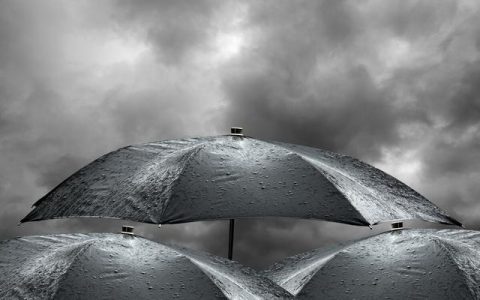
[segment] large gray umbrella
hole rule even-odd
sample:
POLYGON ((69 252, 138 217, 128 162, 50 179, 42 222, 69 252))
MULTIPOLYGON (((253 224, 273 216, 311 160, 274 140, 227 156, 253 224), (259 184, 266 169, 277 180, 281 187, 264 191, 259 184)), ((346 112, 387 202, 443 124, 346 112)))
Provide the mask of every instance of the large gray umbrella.
POLYGON ((120 218, 149 223, 162 224, 247 217, 276 216, 319 219, 357 225, 372 225, 384 221, 398 219, 417 219, 448 224, 461 224, 422 196, 398 180, 371 166, 351 157, 313 148, 277 142, 263 141, 243 136, 228 135, 165 141, 125 147, 101 157, 75 173, 34 204, 34 209, 21 222, 56 218, 90 216, 120 218))
POLYGON ((289 258, 265 271, 265 275, 300 299, 480 299, 480 232, 465 230, 410 229, 394 231, 380 234, 343 247, 316 250, 289 258))
POLYGON ((254 271, 228 260, 188 250, 169 247, 138 237, 119 234, 61 234, 57 235, 35 236, 0 241, 0 299, 216 299, 220 298, 241 299, 281 299, 290 297, 290 295, 267 279, 257 275, 254 271))

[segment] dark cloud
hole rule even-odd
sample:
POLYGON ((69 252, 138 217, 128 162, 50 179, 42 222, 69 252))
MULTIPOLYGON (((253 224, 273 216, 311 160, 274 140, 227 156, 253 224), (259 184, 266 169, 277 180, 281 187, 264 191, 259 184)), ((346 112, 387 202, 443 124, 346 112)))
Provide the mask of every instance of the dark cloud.
MULTIPOLYGON (((0 1, 0 199, 1 239, 19 235, 60 232, 115 231, 126 221, 89 219, 56 220, 16 226, 35 201, 70 174, 102 154, 125 145, 163 139, 224 133, 230 125, 244 126, 248 135, 314 146, 356 156, 381 168, 404 181, 463 221, 470 228, 480 228, 479 181, 480 60, 478 3, 471 1, 368 1, 253 1, 241 3, 230 1, 127 1, 64 3, 51 0, 40 4, 17 1, 0 1)), ((386 228, 370 229, 315 221, 267 218, 237 221, 235 256, 241 261, 260 268, 282 257, 323 245, 349 240, 374 233, 386 228)), ((177 243, 226 256, 227 221, 217 221, 158 227, 135 223, 139 233, 153 239, 177 243)))
POLYGON ((33 163, 31 167, 34 172, 38 174, 38 178, 37 183, 41 186, 46 187, 50 189, 57 185, 65 179, 66 174, 70 174, 79 169, 83 166, 84 161, 76 157, 69 155, 64 155, 59 157, 54 161, 44 165, 37 163, 38 164, 33 163))
MULTIPOLYGON (((356 156, 375 164, 390 158, 390 169, 395 171, 395 164, 408 164, 416 160, 421 167, 414 171, 419 181, 409 177, 401 178, 470 226, 477 228, 478 224, 472 217, 480 212, 476 203, 478 174, 478 120, 476 103, 480 94, 477 81, 476 64, 470 61, 471 57, 478 57, 475 26, 466 20, 472 21, 476 14, 466 13, 465 3, 447 2, 442 5, 413 1, 382 4, 376 2, 375 7, 356 7, 350 2, 337 1, 333 4, 327 1, 307 4, 301 7, 285 5, 275 9, 268 5, 256 7, 248 24, 262 34, 255 41, 253 53, 248 52, 228 66, 223 81, 228 103, 225 123, 243 125, 251 135, 320 147, 356 156), (469 51, 460 52, 459 44, 469 51), (414 151, 413 159, 405 154, 414 151), (394 161, 391 155, 399 157, 394 161)), ((317 246, 305 239, 295 241, 295 245, 307 244, 317 246)), ((317 232, 326 233, 320 226, 309 225, 317 232)), ((262 249, 276 249, 273 244, 262 249)), ((398 167, 396 176, 402 175, 398 167)))
POLYGON ((254 38, 254 52, 246 54, 227 68, 223 81, 225 90, 228 95, 227 122, 242 124, 254 135, 273 138, 281 136, 284 140, 340 151, 376 161, 384 146, 395 145, 401 140, 397 130, 399 123, 424 121, 425 116, 423 112, 399 104, 392 91, 397 83, 387 82, 381 85, 375 82, 374 73, 366 58, 377 54, 378 48, 368 40, 373 31, 381 32, 383 27, 369 29, 368 17, 359 13, 360 8, 347 1, 331 1, 315 2, 311 1, 301 6, 288 2, 278 7, 268 2, 252 9, 249 25, 262 34, 254 38))
POLYGON ((444 26, 449 24, 455 14, 459 12, 459 6, 457 1, 445 1, 440 5, 436 5, 432 2, 418 1, 406 1, 396 0, 389 3, 383 3, 379 5, 379 9, 376 16, 383 26, 391 31, 395 36, 404 37, 408 39, 422 39, 436 32, 444 26))
POLYGON ((449 100, 449 105, 448 110, 449 114, 448 127, 454 129, 460 129, 468 128, 468 126, 478 125, 480 121, 480 60, 479 60, 466 66, 462 79, 456 88, 455 93, 449 100))
POLYGON ((397 142, 399 138, 396 128, 398 120, 411 118, 416 113, 395 108, 384 91, 377 89, 363 66, 353 66, 339 77, 328 78, 312 87, 306 86, 302 83, 309 81, 308 75, 294 75, 296 83, 290 83, 290 78, 280 78, 275 74, 283 73, 281 69, 266 70, 258 74, 234 74, 225 80, 225 88, 229 93, 231 102, 228 108, 228 121, 234 124, 241 124, 254 136, 270 138, 280 137, 285 141, 315 146, 336 151, 341 151, 366 158, 378 157, 383 145, 397 142), (332 85, 341 88, 331 90, 332 85))
POLYGON ((118 5, 120 9, 117 15, 120 22, 126 22, 141 27, 149 43, 154 47, 161 62, 168 65, 181 63, 190 55, 199 48, 206 47, 206 43, 213 28, 214 13, 223 5, 219 2, 203 0, 193 2, 181 0, 177 1, 168 0, 164 1, 160 1, 142 0, 143 1, 118 1, 118 5))

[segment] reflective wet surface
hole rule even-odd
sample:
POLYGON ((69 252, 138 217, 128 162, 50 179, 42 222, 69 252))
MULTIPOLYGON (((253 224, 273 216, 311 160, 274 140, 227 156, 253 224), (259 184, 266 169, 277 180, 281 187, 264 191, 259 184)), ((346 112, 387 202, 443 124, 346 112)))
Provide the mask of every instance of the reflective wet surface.
POLYGON ((0 299, 223 299, 227 297, 231 299, 281 299, 291 297, 288 293, 251 269, 225 259, 194 251, 162 245, 139 237, 119 234, 62 234, 55 235, 24 237, 0 242, 0 299))
POLYGON ((166 141, 126 147, 105 155, 78 171, 37 202, 34 209, 23 221, 82 216, 92 216, 120 218, 143 222, 164 224, 195 221, 249 217, 276 216, 319 219, 358 225, 367 225, 394 219, 417 219, 448 224, 459 224, 440 209, 409 187, 383 172, 353 158, 322 150, 308 147, 227 135, 223 136, 166 141))
POLYGON ((383 233, 351 244, 343 247, 320 249, 295 256, 276 264, 266 271, 266 275, 300 299, 480 299, 480 232, 465 230, 410 229, 383 233))

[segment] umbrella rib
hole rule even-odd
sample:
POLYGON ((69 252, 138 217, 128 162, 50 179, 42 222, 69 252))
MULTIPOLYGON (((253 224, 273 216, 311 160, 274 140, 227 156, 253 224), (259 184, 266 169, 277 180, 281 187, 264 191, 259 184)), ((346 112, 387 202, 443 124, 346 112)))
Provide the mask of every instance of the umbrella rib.
MULTIPOLYGON (((446 254, 449 259, 453 264, 455 268, 463 274, 469 277, 470 274, 461 268, 457 262, 452 252, 451 248, 455 248, 455 244, 458 244, 459 240, 453 241, 443 237, 436 236, 432 236, 433 240, 446 254)), ((470 282, 465 276, 461 276, 462 280, 466 285, 471 293, 477 298, 480 294, 480 288, 478 287, 472 286, 470 282)))
POLYGON ((320 172, 324 178, 330 182, 337 190, 350 204, 357 213, 361 216, 363 220, 365 220, 368 225, 372 225, 376 223, 369 220, 367 220, 363 213, 357 208, 353 202, 338 185, 329 178, 329 176, 325 176, 324 172, 329 174, 331 176, 328 172, 318 168, 314 163, 318 163, 325 167, 326 167, 333 171, 338 173, 352 181, 358 184, 363 188, 367 190, 371 195, 375 197, 375 194, 370 189, 349 176, 338 170, 321 162, 300 154, 298 153, 293 153, 297 155, 302 159, 307 162, 320 172))
POLYGON ((317 267, 321 267, 337 254, 337 252, 326 257, 324 257, 315 261, 314 263, 308 265, 308 266, 301 269, 291 274, 285 279, 281 281, 281 284, 283 284, 288 281, 295 277, 301 273, 302 273, 309 270, 314 269, 317 267))
MULTIPOLYGON (((170 201, 172 195, 174 191, 178 184, 178 181, 186 168, 189 164, 193 157, 205 146, 206 142, 204 142, 195 145, 188 148, 184 148, 181 150, 185 151, 188 156, 184 162, 183 163, 180 170, 178 172, 176 178, 172 180, 169 196, 166 200, 162 208, 161 215, 160 213, 161 222, 164 222, 164 215, 170 201)), ((177 153, 172 153, 169 157, 173 156, 173 155, 177 153)))
MULTIPOLYGON (((309 281, 302 283, 304 284, 297 285, 291 290, 290 288, 286 287, 284 287, 285 283, 289 282, 292 279, 303 273, 316 269, 315 274, 322 267, 329 261, 339 253, 337 252, 327 256, 316 260, 314 263, 310 264, 303 268, 291 274, 286 278, 280 281, 278 284, 286 289, 295 296, 296 295, 298 294, 309 281)), ((313 274, 311 277, 315 276, 313 274)))
MULTIPOLYGON (((187 256, 192 262, 192 263, 196 264, 199 268, 205 272, 209 273, 211 276, 224 278, 235 285, 236 286, 250 295, 255 299, 261 300, 262 298, 254 294, 247 289, 233 278, 224 273, 220 272, 207 264, 189 256, 187 256)), ((218 285, 215 281, 213 281, 220 289, 225 294, 225 293, 222 287, 218 285)), ((226 296, 228 297, 228 295, 225 295, 226 296)))
MULTIPOLYGON (((79 249, 79 250, 66 268, 64 273, 59 277, 58 283, 65 277, 67 273, 70 269, 72 265, 73 265, 80 255, 84 253, 88 248, 92 246, 92 245, 95 241, 95 239, 90 239, 83 242, 81 243, 85 245, 80 245, 81 249, 79 249)), ((58 284, 52 298, 54 298, 57 293, 58 293, 58 289, 59 285, 58 284)))
MULTIPOLYGON (((393 218, 391 214, 403 216, 402 219, 421 219, 426 221, 443 223, 448 224, 453 224, 461 226, 461 223, 446 214, 443 210, 436 206, 416 191, 402 182, 388 174, 353 157, 342 155, 342 156, 365 165, 376 171, 373 173, 378 172, 383 176, 403 185, 407 194, 399 197, 394 193, 389 196, 394 198, 395 206, 389 206, 390 212, 385 216, 385 219, 398 219, 398 217, 393 218), (426 208, 432 210, 431 214, 425 213, 422 209, 416 210, 409 210, 407 205, 399 200, 411 197, 412 200, 417 200, 416 204, 426 208)), ((377 211, 381 211, 385 209, 382 207, 382 197, 376 197, 379 195, 375 188, 373 189, 340 170, 321 161, 309 157, 313 154, 308 151, 308 147, 293 145, 285 143, 270 141, 264 141, 276 146, 283 147, 303 157, 307 160, 311 160, 337 173, 353 183, 357 184, 360 187, 373 198, 381 200, 375 204, 378 208, 377 211)), ((335 153, 314 148, 310 150, 320 151, 323 153, 336 155, 335 153)), ((372 218, 370 225, 378 224, 377 223, 382 220, 375 220, 378 218, 372 218)), ((368 214, 369 210, 364 211, 368 214)), ((324 170, 324 172, 328 174, 328 172, 324 170)), ((326 178, 330 180, 327 176, 326 178)))
MULTIPOLYGON (((345 173, 340 170, 329 165, 325 163, 302 155, 300 155, 302 158, 311 163, 315 164, 316 163, 321 164, 323 168, 324 167, 336 173, 337 173, 362 187, 362 188, 368 192, 375 198, 377 197, 377 193, 372 189, 345 173)), ((325 178, 329 179, 328 177, 325 178)))
MULTIPOLYGON (((74 243, 54 250, 54 251, 50 252, 45 255, 41 255, 38 259, 40 260, 49 258, 62 251, 77 250, 73 257, 67 263, 61 274, 57 278, 55 286, 55 290, 52 296, 53 299, 58 292, 58 289, 62 280, 70 269, 73 263, 77 260, 79 256, 89 248, 95 241, 95 239, 89 239, 79 242, 74 242, 74 243)), ((47 264, 43 263, 39 267, 43 267, 47 264)), ((27 275, 26 273, 24 279, 27 275)), ((48 251, 48 248, 45 250, 48 251)))

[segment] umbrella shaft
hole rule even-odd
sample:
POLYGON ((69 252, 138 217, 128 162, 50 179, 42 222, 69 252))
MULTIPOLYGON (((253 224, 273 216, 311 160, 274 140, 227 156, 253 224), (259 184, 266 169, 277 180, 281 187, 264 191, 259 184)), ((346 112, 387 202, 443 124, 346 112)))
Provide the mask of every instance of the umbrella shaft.
POLYGON ((229 237, 228 254, 228 259, 232 260, 233 254, 233 248, 234 230, 235 221, 234 219, 230 219, 229 224, 229 237))

